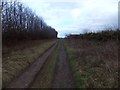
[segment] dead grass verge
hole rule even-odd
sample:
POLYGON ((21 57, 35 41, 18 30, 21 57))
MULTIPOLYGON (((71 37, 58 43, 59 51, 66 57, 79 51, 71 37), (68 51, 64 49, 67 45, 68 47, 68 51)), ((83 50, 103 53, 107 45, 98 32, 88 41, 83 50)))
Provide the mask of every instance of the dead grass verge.
POLYGON ((118 42, 116 41, 99 42, 95 42, 86 40, 87 41, 83 40, 79 41, 80 40, 68 40, 70 41, 66 41, 66 45, 69 58, 71 67, 73 72, 73 75, 75 79, 76 85, 76 87, 81 88, 117 88, 118 86, 118 42))

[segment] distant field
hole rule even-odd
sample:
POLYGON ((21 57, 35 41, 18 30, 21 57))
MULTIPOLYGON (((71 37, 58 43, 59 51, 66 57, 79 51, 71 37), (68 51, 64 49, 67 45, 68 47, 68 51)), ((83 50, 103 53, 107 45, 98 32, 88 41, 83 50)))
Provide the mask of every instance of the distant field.
POLYGON ((83 40, 79 38, 73 38, 65 40, 65 44, 67 53, 69 58, 70 64, 75 82, 76 87, 81 88, 114 88, 118 87, 118 41, 116 40, 109 40, 104 42, 100 41, 95 42, 95 41, 84 39, 83 40))
POLYGON ((22 71, 33 62, 50 47, 57 41, 55 40, 36 40, 36 41, 22 42, 16 45, 12 46, 3 46, 3 56, 2 60, 3 60, 2 66, 3 65, 2 70, 3 78, 2 76, 3 82, 3 87, 10 83, 11 81, 12 80, 17 77, 17 76, 21 74, 22 71))

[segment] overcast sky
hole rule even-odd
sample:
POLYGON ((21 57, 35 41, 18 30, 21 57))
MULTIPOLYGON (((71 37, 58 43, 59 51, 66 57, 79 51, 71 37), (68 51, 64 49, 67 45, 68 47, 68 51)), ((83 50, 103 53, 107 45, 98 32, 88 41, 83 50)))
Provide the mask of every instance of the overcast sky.
POLYGON ((58 37, 63 37, 67 34, 71 34, 70 33, 74 34, 83 33, 85 29, 89 29, 91 31, 96 31, 101 30, 105 28, 112 27, 118 27, 118 1, 120 0, 70 0, 72 1, 68 0, 19 0, 24 3, 25 3, 25 5, 29 7, 34 11, 35 11, 38 16, 42 16, 45 22, 49 25, 56 29, 58 32, 58 37))

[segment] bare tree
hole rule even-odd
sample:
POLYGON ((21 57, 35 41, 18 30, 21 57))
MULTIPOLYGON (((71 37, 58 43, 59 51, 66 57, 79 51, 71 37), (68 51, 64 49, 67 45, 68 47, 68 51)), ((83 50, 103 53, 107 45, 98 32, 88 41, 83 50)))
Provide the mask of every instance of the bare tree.
POLYGON ((50 38, 57 38, 57 32, 51 27, 46 24, 42 18, 43 17, 39 17, 29 8, 24 6, 22 3, 15 1, 13 2, 12 0, 11 2, 3 1, 2 4, 2 25, 3 37, 3 41, 7 42, 8 41, 17 41, 25 39, 27 40, 29 39, 33 39, 50 38))

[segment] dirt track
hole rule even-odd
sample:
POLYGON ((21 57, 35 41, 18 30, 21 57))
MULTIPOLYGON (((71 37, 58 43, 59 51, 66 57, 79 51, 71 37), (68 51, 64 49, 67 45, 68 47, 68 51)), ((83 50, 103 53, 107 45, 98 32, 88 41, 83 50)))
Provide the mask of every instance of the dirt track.
MULTIPOLYGON (((53 79, 52 87, 50 88, 74 88, 74 85, 72 75, 70 71, 68 60, 66 54, 63 43, 61 40, 60 45, 59 58, 58 56, 59 60, 58 59, 57 63, 53 79)), ((21 76, 20 74, 20 77, 14 80, 13 81, 7 88, 29 88, 31 84, 31 83, 35 83, 33 82, 36 76, 41 69, 44 68, 44 64, 46 61, 48 57, 54 49, 56 46, 56 44, 53 46, 46 52, 37 60, 28 68, 25 71, 21 76)))
POLYGON ((46 53, 43 54, 45 55, 43 55, 30 66, 22 75, 11 83, 7 88, 28 88, 30 84, 34 79, 36 75, 40 70, 44 64, 47 58, 54 49, 56 45, 55 45, 49 49, 46 53))
POLYGON ((59 60, 57 64, 56 70, 55 77, 53 84, 53 88, 74 88, 74 86, 72 76, 70 70, 69 65, 66 54, 62 41, 61 43, 60 47, 61 45, 60 49, 59 60))

